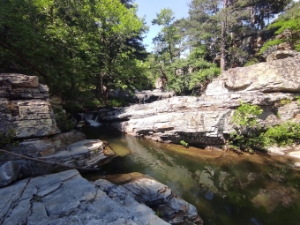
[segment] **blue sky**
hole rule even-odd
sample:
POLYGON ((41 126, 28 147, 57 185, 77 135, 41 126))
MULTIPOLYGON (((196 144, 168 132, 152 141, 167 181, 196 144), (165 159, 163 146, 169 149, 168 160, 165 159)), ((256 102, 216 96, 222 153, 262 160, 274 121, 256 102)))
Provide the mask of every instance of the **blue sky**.
POLYGON ((156 14, 160 12, 162 8, 170 8, 175 14, 175 18, 178 19, 185 17, 184 18, 188 17, 188 3, 192 2, 190 0, 135 0, 135 3, 138 4, 138 11, 137 13, 139 17, 145 17, 147 24, 150 28, 146 38, 144 38, 144 44, 148 45, 147 49, 150 53, 151 52, 153 47, 152 40, 158 33, 161 29, 161 27, 156 25, 152 25, 151 21, 155 18, 156 18, 156 14))

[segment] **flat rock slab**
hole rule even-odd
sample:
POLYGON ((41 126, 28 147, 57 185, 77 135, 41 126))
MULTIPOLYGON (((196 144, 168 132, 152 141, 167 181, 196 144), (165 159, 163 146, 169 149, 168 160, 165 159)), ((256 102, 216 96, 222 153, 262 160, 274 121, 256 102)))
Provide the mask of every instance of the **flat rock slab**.
POLYGON ((145 224, 158 225, 166 225, 167 223, 155 215, 154 211, 143 204, 138 203, 129 195, 123 195, 124 200, 124 204, 107 195, 94 184, 86 180, 75 170, 70 170, 64 172, 33 178, 22 180, 8 187, 0 189, 0 224, 41 224, 58 225, 62 224, 89 225, 99 224, 116 225, 124 224, 133 225, 141 225, 145 224))

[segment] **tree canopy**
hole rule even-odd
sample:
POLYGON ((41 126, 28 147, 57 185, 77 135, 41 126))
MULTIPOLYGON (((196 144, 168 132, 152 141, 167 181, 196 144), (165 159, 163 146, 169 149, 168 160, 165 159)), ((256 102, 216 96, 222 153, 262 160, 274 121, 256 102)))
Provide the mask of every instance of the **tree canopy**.
POLYGON ((41 82, 47 84, 53 94, 60 96, 67 100, 91 101, 94 105, 107 105, 109 93, 113 90, 124 90, 133 92, 137 89, 151 88, 154 84, 156 78, 161 77, 168 80, 166 89, 174 90, 179 94, 197 94, 204 90, 208 82, 223 71, 236 66, 242 66, 253 57, 239 42, 244 38, 267 30, 275 35, 283 35, 283 39, 275 39, 267 42, 261 51, 273 45, 277 45, 284 41, 289 43, 293 49, 300 50, 299 43, 300 36, 299 13, 299 4, 289 0, 191 0, 189 6, 189 17, 177 20, 173 11, 168 8, 162 9, 151 22, 161 27, 160 31, 153 40, 155 48, 151 54, 146 52, 143 42, 143 37, 147 31, 147 27, 142 19, 137 16, 137 6, 133 0, 85 0, 81 1, 69 0, 62 1, 56 0, 1 0, 0 5, 0 72, 15 72, 39 76, 41 82))
POLYGON ((0 4, 0 43, 1 67, 0 72, 17 72, 39 76, 41 81, 49 85, 52 93, 72 98, 79 97, 84 93, 93 92, 98 99, 106 101, 107 94, 110 89, 121 88, 136 88, 133 86, 143 84, 143 73, 139 73, 141 63, 139 61, 146 57, 145 49, 140 40, 145 28, 143 20, 137 17, 136 8, 132 1, 106 0, 90 0, 80 1, 68 0, 64 1, 52 0, 2 0, 0 4))

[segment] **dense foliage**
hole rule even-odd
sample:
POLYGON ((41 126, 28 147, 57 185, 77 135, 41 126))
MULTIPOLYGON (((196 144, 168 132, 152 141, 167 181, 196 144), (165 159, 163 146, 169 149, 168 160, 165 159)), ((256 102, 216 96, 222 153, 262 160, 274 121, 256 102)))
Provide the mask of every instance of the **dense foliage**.
POLYGON ((276 39, 266 43, 263 50, 271 46, 287 41, 295 49, 299 49, 299 3, 295 3, 291 0, 191 0, 189 6, 189 17, 177 20, 171 9, 162 9, 153 20, 153 24, 161 26, 161 30, 153 40, 155 47, 151 54, 147 53, 142 42, 147 29, 142 19, 138 18, 136 14, 137 7, 134 0, 87 0, 81 1, 67 0, 63 1, 53 0, 1 0, 0 5, 0 72, 14 72, 39 76, 41 82, 49 85, 52 94, 61 96, 67 101, 71 108, 80 108, 83 102, 89 107, 94 107, 116 101, 108 98, 110 92, 121 90, 132 92, 137 89, 152 88, 158 76, 167 83, 161 88, 175 91, 179 94, 200 94, 212 79, 226 69, 238 66, 243 66, 248 61, 247 65, 257 62, 257 59, 252 59, 253 53, 249 46, 239 42, 250 35, 259 33, 267 28, 276 35, 290 33, 280 40, 276 39), (278 19, 271 23, 278 14, 278 19))
POLYGON ((39 76, 42 82, 48 84, 53 94, 62 96, 66 99, 97 98, 105 103, 110 89, 131 89, 142 86, 144 82, 143 71, 140 60, 146 56, 144 47, 141 43, 141 36, 145 30, 142 20, 136 16, 136 8, 129 1, 109 0, 95 0, 78 1, 68 0, 64 1, 52 0, 2 0, 0 4, 0 72, 16 72, 39 76))
POLYGON ((258 120, 259 117, 263 111, 260 107, 256 105, 252 105, 245 103, 241 102, 241 104, 235 111, 233 117, 233 122, 235 131, 231 133, 230 138, 231 147, 240 149, 245 151, 262 150, 269 146, 275 145, 282 146, 290 145, 294 143, 299 141, 300 137, 300 124, 290 121, 288 121, 279 125, 264 128, 259 125, 258 120))
POLYGON ((291 48, 300 51, 300 2, 293 2, 292 4, 287 7, 285 13, 279 16, 279 18, 273 23, 268 26, 268 29, 276 29, 275 34, 283 36, 280 39, 276 39, 270 40, 264 44, 260 51, 261 55, 263 53, 270 47, 279 45, 281 43, 285 42, 289 44, 291 48))
MULTIPOLYGON (((163 28, 153 40, 155 47, 152 55, 149 56, 148 61, 150 70, 148 76, 153 80, 158 77, 167 76, 167 88, 174 90, 179 94, 190 94, 201 93, 205 88, 207 83, 221 72, 229 68, 257 63, 260 59, 253 48, 244 41, 266 31, 270 37, 288 30, 293 34, 289 40, 296 50, 299 46, 294 44, 299 36, 297 25, 299 21, 298 16, 300 10, 296 11, 298 3, 292 3, 292 0, 286 0, 276 1, 270 0, 266 1, 258 0, 191 0, 189 7, 189 17, 175 21, 175 16, 171 9, 163 9, 151 23, 159 25, 163 28), (280 13, 281 15, 277 20, 273 21, 280 13)), ((276 39, 270 42, 267 42, 264 48, 287 41, 283 39, 276 39)))

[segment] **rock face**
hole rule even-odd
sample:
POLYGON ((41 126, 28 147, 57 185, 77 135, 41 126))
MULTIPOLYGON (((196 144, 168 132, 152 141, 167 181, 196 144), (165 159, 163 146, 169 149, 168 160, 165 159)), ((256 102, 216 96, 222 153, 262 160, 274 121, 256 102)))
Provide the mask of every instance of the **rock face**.
MULTIPOLYGON (((39 224, 60 225, 64 224, 85 225, 103 224, 112 225, 126 224, 131 225, 140 225, 144 224, 159 225, 165 225, 169 224, 156 216, 154 211, 145 205, 137 202, 124 188, 120 187, 114 195, 108 195, 96 185, 82 178, 77 170, 70 170, 57 174, 53 174, 41 177, 26 179, 18 182, 8 187, 0 189, 0 197, 7 200, 0 202, 0 224, 39 224)), ((115 186, 106 180, 107 185, 115 186)))
POLYGON ((300 90, 300 52, 294 56, 265 63, 258 64, 247 67, 230 69, 213 81, 207 88, 205 95, 198 97, 175 97, 147 104, 137 105, 99 114, 103 121, 111 122, 111 125, 121 131, 137 136, 141 136, 159 141, 178 143, 182 140, 188 143, 198 145, 222 145, 224 142, 224 135, 228 135, 233 129, 231 119, 235 109, 239 106, 241 101, 247 103, 258 105, 262 107, 263 111, 259 121, 262 126, 279 124, 287 120, 300 121, 300 108, 297 99, 298 93, 300 90))
MULTIPOLYGON (((49 95, 47 86, 39 84, 37 77, 18 74, 0 74, 0 133, 4 133, 11 129, 15 131, 15 137, 21 142, 16 146, 10 146, 9 148, 12 153, 20 154, 24 156, 46 161, 52 163, 57 163, 72 167, 93 167, 98 165, 110 158, 116 156, 114 152, 106 150, 104 142, 97 140, 84 140, 85 136, 81 133, 77 131, 72 131, 62 134, 57 126, 54 114, 49 99, 49 95)), ((0 166, 8 161, 14 161, 20 168, 20 177, 45 174, 57 169, 62 169, 62 167, 23 159, 22 157, 15 156, 8 154, 2 154, 0 158, 0 166)))
POLYGON ((0 133, 10 128, 16 130, 16 138, 37 137, 55 134, 60 132, 56 124, 51 106, 48 100, 49 95, 47 86, 39 84, 37 77, 23 75, 21 74, 0 74, 0 133))

